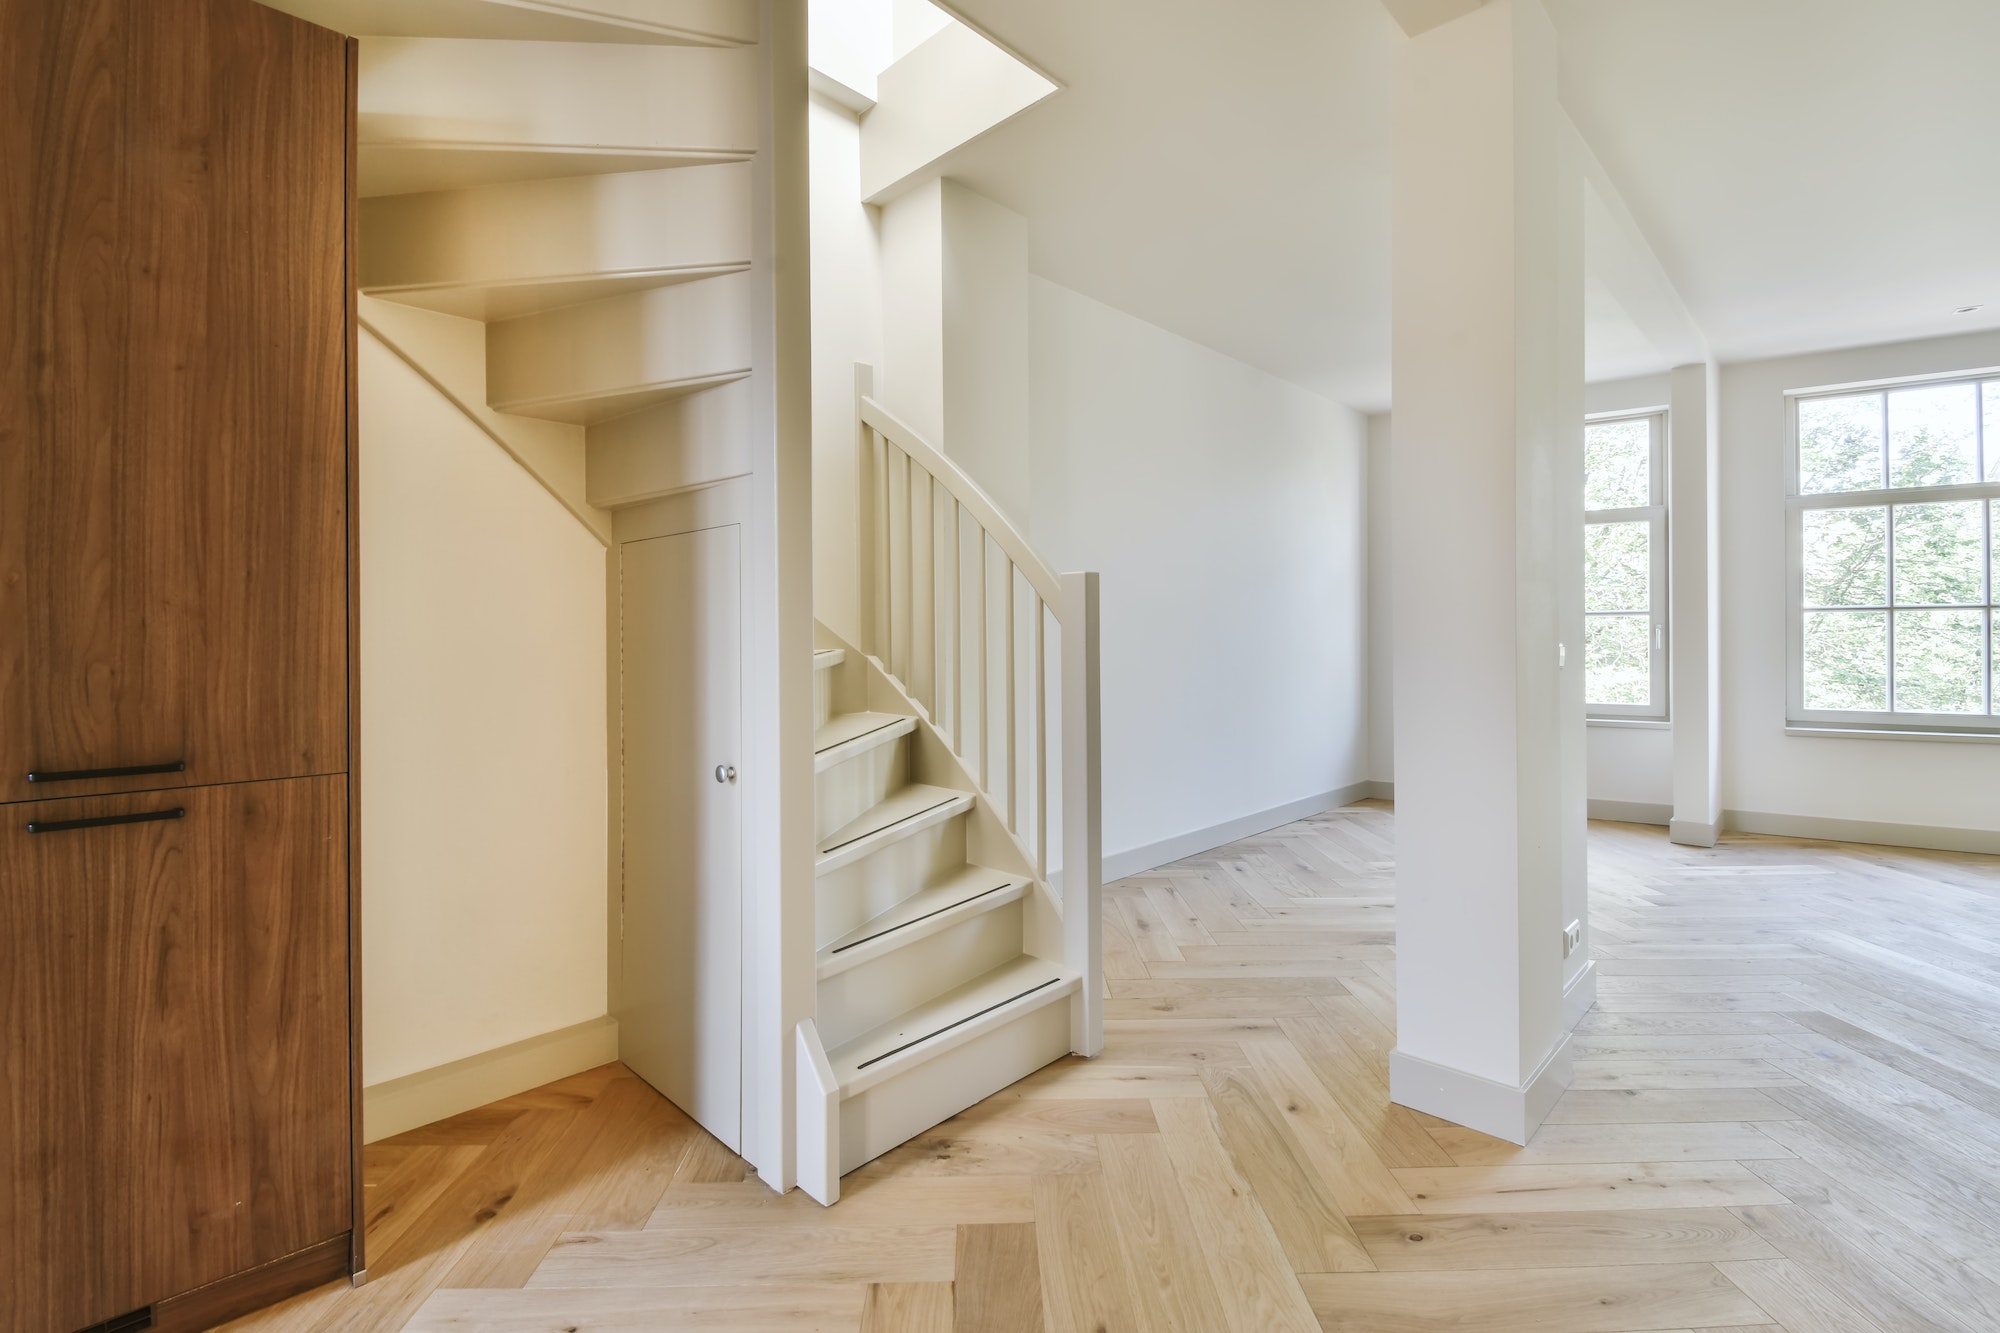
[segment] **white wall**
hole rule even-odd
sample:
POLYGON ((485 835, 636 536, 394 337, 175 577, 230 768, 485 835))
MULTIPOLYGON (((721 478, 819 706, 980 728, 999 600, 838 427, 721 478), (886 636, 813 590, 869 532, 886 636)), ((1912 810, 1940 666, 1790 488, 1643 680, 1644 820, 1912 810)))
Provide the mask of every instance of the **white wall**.
POLYGON ((364 1083, 372 1085, 599 1017, 606 1012, 606 696, 604 547, 548 491, 382 344, 364 333, 360 361, 360 477, 364 1083))
POLYGON ((1101 570, 1104 840, 1107 860, 1358 783, 1365 776, 1364 419, 1357 413, 1038 277, 1031 285, 1033 418, 1031 538, 1055 568, 1101 570))
POLYGON ((2000 744, 1788 736, 1784 734, 1787 657, 1786 557, 1784 511, 1785 391, 1899 376, 2000 367, 2000 332, 1727 365, 1721 372, 1723 803, 1732 816, 1770 814, 1987 831, 2000 830, 2000 744))
POLYGON ((1392 418, 1386 411, 1368 416, 1365 477, 1366 497, 1367 614, 1366 618, 1368 738, 1366 776, 1372 783, 1394 783, 1393 666, 1393 608, 1391 550, 1392 474, 1392 418))
POLYGON ((811 230, 813 527, 816 616, 849 642, 859 641, 856 410, 853 369, 857 363, 879 368, 883 365, 882 252, 878 215, 862 205, 859 190, 860 127, 853 113, 815 94, 809 108, 811 230))

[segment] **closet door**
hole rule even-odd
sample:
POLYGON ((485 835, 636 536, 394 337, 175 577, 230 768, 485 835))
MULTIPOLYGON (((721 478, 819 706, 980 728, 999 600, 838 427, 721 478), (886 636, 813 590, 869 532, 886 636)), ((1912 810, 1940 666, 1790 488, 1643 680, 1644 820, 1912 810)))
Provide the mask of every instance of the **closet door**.
POLYGON ((0 0, 0 488, 0 802, 345 770, 346 84, 344 41, 335 34, 245 0, 0 0), (184 763, 186 770, 29 783, 26 776, 184 763))
POLYGON ((740 782, 736 772, 741 730, 740 527, 729 525, 620 544, 624 865, 620 1047, 625 1063, 734 1151, 741 1149, 742 927, 740 782))
POLYGON ((15 805, 0 820, 0 931, 9 961, 0 971, 0 1166, 0 1331, 43 1333, 80 1328, 321 1243, 350 1226, 346 782, 339 776, 15 805))

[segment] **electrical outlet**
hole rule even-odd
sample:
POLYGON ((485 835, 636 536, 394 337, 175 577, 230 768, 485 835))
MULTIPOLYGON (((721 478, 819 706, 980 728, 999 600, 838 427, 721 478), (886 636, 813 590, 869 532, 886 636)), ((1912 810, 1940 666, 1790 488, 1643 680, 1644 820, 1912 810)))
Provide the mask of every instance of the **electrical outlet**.
POLYGON ((1562 957, 1566 959, 1573 955, 1581 946, 1582 938, 1582 922, 1574 921, 1564 928, 1562 957))

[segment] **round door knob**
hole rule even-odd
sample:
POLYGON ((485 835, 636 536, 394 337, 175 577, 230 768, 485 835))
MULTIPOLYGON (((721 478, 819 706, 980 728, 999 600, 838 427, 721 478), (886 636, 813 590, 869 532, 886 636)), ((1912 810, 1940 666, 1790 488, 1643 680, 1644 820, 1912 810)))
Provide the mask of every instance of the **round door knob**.
POLYGON ((715 770, 715 778, 718 783, 726 783, 736 781, 737 772, 734 766, 726 765, 718 765, 715 770))

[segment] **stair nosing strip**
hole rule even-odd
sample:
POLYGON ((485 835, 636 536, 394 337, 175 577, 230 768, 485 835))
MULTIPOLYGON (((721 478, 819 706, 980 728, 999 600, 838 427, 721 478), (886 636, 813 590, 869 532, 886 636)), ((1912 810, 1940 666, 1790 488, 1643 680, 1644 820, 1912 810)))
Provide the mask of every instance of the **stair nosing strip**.
POLYGON ((829 960, 841 954, 943 914, 1021 885, 1020 881, 1011 879, 1006 882, 891 927, 853 942, 830 949, 828 953, 829 960))
POLYGON ((891 720, 869 730, 814 751, 816 758, 895 726, 908 719, 894 716, 891 720))
POLYGON ((1061 982, 1065 979, 1060 975, 1047 979, 1027 989, 875 1057, 854 1066, 855 1073, 859 1074, 873 1066, 924 1043, 1061 982))
POLYGON ((859 835, 835 846, 820 849, 816 856, 825 857, 877 835, 890 831, 963 798, 967 798, 969 794, 961 792, 954 792, 947 798, 878 828, 859 835))

